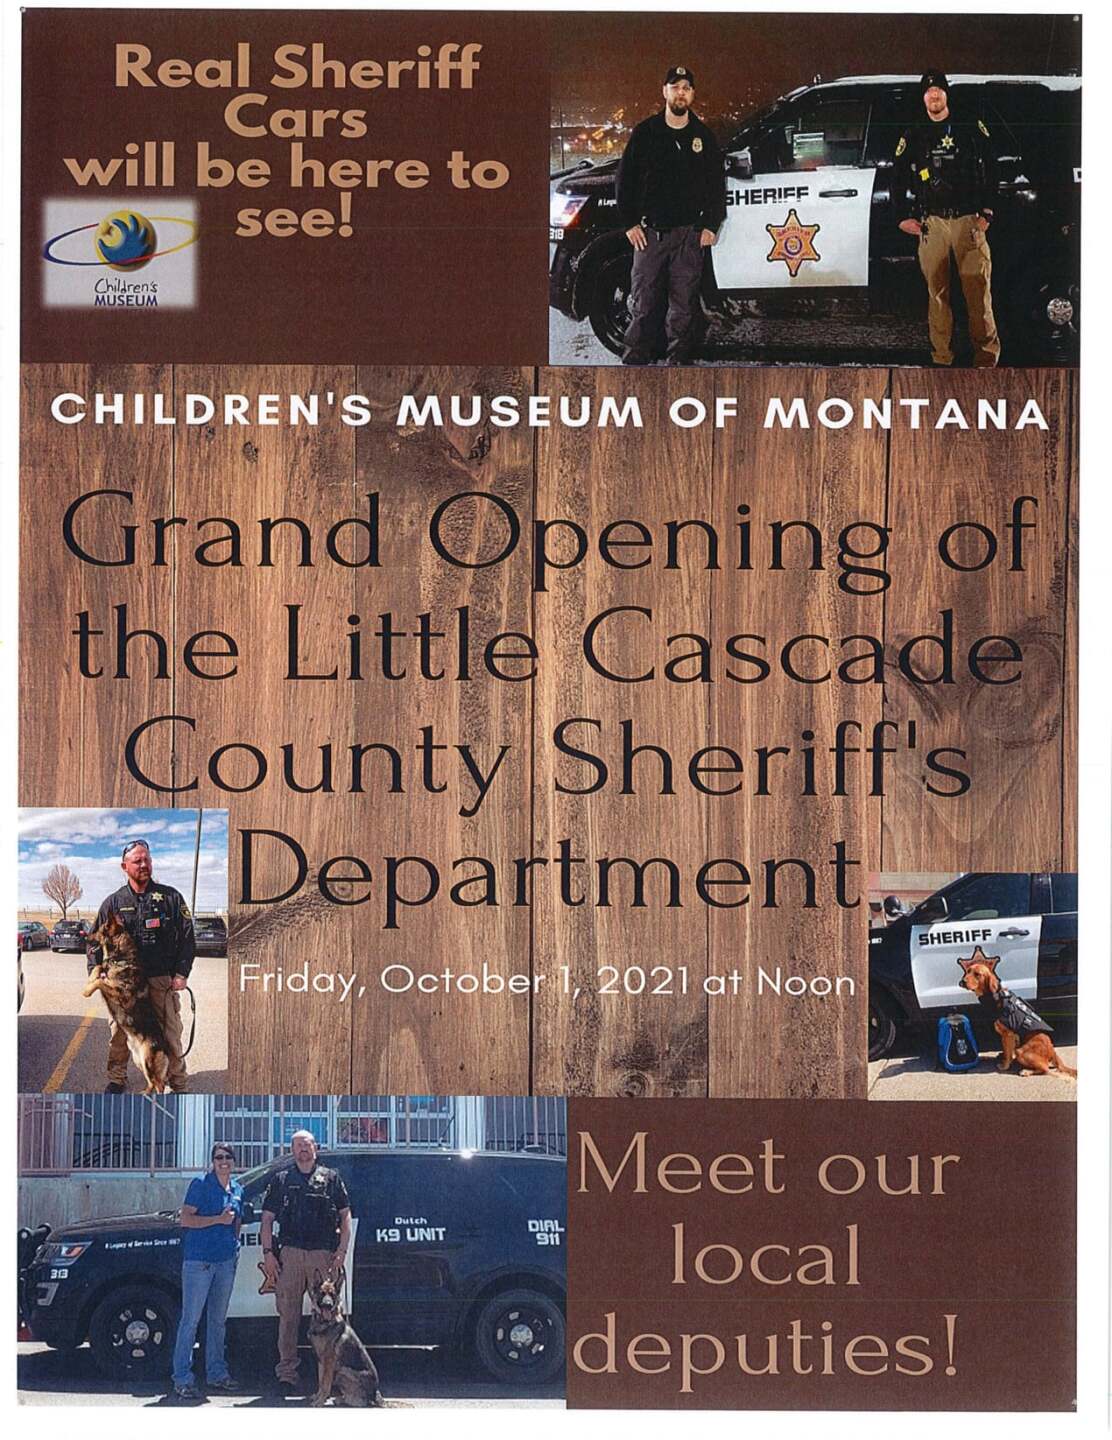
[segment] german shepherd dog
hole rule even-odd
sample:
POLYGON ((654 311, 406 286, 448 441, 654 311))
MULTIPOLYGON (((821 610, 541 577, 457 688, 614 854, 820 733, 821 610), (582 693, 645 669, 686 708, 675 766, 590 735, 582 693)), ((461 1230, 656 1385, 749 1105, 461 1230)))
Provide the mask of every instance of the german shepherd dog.
POLYGON ((316 1270, 310 1291, 311 1313, 308 1334, 317 1358, 319 1379, 318 1390, 311 1402, 312 1406, 324 1406, 336 1387, 344 1404, 350 1407, 384 1407, 377 1370, 367 1351, 345 1316, 342 1305, 339 1281, 316 1270))
POLYGON ((1015 1060, 1019 1061, 1021 1075, 1048 1074, 1053 1067, 1061 1077, 1076 1077, 1077 1071, 1060 1060, 1050 1036, 1050 1026, 1024 1001, 1003 987, 996 973, 999 957, 987 957, 978 946, 970 958, 958 960, 964 973, 960 984, 977 997, 982 1007, 994 1016, 994 1029, 1002 1041, 1002 1055, 996 1066, 999 1072, 1006 1072, 1015 1060))
POLYGON ((100 928, 88 938, 101 949, 101 963, 92 973, 83 994, 87 998, 99 992, 103 998, 112 1020, 124 1031, 132 1059, 146 1080, 145 1094, 166 1092, 171 1053, 149 994, 149 986, 134 942, 115 913, 110 913, 100 928))

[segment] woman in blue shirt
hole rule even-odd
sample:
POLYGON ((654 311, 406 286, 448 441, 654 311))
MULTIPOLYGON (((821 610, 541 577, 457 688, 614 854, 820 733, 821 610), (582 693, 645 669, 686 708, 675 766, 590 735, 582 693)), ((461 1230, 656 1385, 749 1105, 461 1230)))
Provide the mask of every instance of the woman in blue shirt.
POLYGON ((235 1278, 242 1206, 242 1189, 231 1173, 236 1159, 230 1146, 220 1142, 213 1147, 211 1170, 191 1182, 179 1218, 183 1229, 182 1312, 174 1348, 172 1376, 176 1397, 185 1400, 201 1400, 192 1372, 193 1351, 198 1325, 207 1305, 205 1365, 208 1390, 235 1394, 238 1388, 229 1373, 225 1356, 225 1320, 235 1278))

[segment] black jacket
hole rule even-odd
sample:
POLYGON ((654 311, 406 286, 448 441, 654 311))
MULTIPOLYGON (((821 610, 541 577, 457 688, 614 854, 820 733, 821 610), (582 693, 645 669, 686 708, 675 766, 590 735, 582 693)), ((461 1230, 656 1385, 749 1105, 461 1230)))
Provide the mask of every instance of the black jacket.
MULTIPOLYGON (((137 945, 141 962, 147 976, 189 975, 195 955, 193 922, 189 908, 181 892, 152 878, 145 891, 139 895, 127 882, 106 898, 98 911, 95 928, 99 928, 110 913, 115 913, 137 945)), ((87 948, 87 967, 90 971, 102 962, 100 948, 90 944, 87 948)))
POLYGON ((922 221, 932 214, 966 215, 993 210, 997 189, 997 172, 995 150, 987 127, 981 119, 962 120, 952 117, 936 123, 926 118, 905 129, 896 147, 894 196, 900 219, 913 218, 922 221))
POLYGON ((635 126, 623 154, 617 175, 617 203, 624 229, 643 223, 659 230, 692 224, 717 232, 726 216, 726 178, 722 153, 710 129, 690 111, 686 126, 677 129, 667 125, 663 110, 635 126))
POLYGON ((335 1251, 339 1244, 341 1211, 351 1209, 349 1196, 343 1180, 335 1170, 316 1163, 306 1177, 293 1165, 278 1172, 271 1180, 263 1198, 262 1209, 274 1215, 278 1226, 279 1245, 298 1249, 335 1251))

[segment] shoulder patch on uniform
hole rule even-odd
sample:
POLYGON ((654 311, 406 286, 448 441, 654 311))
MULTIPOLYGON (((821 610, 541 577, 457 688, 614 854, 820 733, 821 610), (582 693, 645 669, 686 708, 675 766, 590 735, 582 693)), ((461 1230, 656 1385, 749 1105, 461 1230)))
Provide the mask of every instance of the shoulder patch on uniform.
POLYGON ((980 131, 987 138, 989 138, 989 132, 982 119, 978 119, 977 124, 980 131))
POLYGON ((183 900, 180 907, 180 913, 185 918, 191 918, 191 913, 187 904, 183 900))
POLYGON ((903 154, 907 147, 907 142, 906 137, 901 135, 898 142, 895 152, 896 159, 898 158, 903 154))

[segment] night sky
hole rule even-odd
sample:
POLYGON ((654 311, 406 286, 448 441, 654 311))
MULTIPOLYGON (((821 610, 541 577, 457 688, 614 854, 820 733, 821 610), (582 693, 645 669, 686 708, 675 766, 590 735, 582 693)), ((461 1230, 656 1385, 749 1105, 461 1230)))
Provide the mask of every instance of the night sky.
POLYGON ((570 14, 554 45, 553 111, 584 106, 612 111, 625 106, 627 123, 661 108, 661 87, 668 65, 685 64, 696 74, 696 112, 709 116, 754 109, 820 74, 825 81, 853 74, 915 73, 934 66, 952 73, 1079 73, 1081 24, 1070 15, 780 14, 645 13, 570 14))

